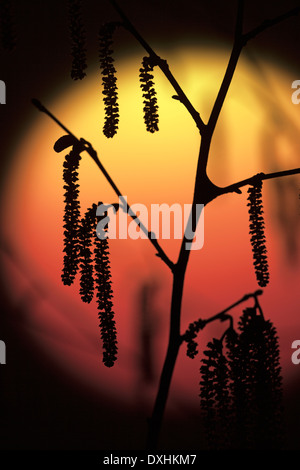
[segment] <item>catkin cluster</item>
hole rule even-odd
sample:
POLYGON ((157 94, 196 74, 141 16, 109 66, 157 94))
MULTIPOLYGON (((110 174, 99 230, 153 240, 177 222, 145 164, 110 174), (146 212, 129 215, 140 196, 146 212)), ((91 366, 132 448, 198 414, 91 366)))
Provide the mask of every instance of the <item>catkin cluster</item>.
POLYGON ((229 390, 229 373, 226 358, 223 352, 223 346, 222 341, 213 338, 213 341, 208 343, 206 351, 204 351, 204 356, 200 370, 201 374, 200 387, 200 396, 201 410, 208 443, 211 448, 223 449, 227 448, 228 442, 227 443, 228 435, 227 428, 229 424, 230 405, 229 390))
POLYGON ((282 447, 282 382, 277 332, 271 322, 265 320, 257 307, 245 309, 239 323, 239 331, 237 332, 230 328, 225 337, 225 344, 219 340, 214 340, 208 344, 201 367, 200 396, 201 409, 209 446, 216 449, 248 449, 261 450, 276 449, 282 447))
MULTIPOLYGON (((98 238, 96 233, 97 225, 102 219, 96 216, 97 205, 93 204, 86 212, 82 219, 80 215, 78 173, 79 163, 81 158, 80 153, 83 149, 81 142, 75 142, 70 152, 65 158, 63 174, 65 194, 64 227, 64 254, 62 277, 64 284, 69 285, 73 284, 78 268, 80 272, 80 294, 82 301, 90 303, 96 290, 101 335, 103 348, 103 362, 108 367, 112 367, 117 358, 117 338, 112 299, 113 299, 109 254, 108 238, 98 238)), ((57 141, 54 148, 57 152, 64 150, 74 138, 65 135, 57 141)), ((108 232, 106 226, 103 232, 108 232)))
MULTIPOLYGON (((100 29, 99 36, 100 45, 99 49, 100 67, 102 75, 103 95, 104 95, 105 119, 103 130, 104 135, 111 139, 117 132, 119 121, 119 114, 118 93, 116 71, 114 66, 113 49, 113 35, 116 29, 121 23, 112 22, 104 24, 100 29)), ((158 125, 159 120, 156 93, 153 80, 153 69, 156 64, 152 57, 144 57, 142 61, 142 65, 139 72, 140 86, 143 92, 143 105, 144 119, 147 131, 153 133, 159 130, 158 125)))

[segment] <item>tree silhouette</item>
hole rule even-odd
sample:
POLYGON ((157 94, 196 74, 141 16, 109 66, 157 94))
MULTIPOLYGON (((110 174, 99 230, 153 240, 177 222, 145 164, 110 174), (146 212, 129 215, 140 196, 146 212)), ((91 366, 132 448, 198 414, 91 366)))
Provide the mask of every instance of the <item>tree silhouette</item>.
MULTIPOLYGON (((186 232, 183 237, 177 261, 171 261, 160 245, 155 235, 147 229, 128 204, 112 178, 104 167, 92 146, 83 139, 78 139, 37 100, 33 100, 34 105, 57 122, 69 136, 72 149, 66 159, 64 174, 66 194, 65 229, 65 258, 63 279, 66 284, 72 283, 80 262, 81 276, 81 294, 86 302, 91 300, 93 288, 97 285, 97 298, 104 353, 104 364, 109 367, 115 362, 117 349, 115 323, 113 317, 109 261, 107 240, 95 239, 94 262, 95 278, 92 274, 92 220, 97 208, 95 204, 79 223, 77 170, 81 152, 86 151, 93 159, 120 200, 122 207, 146 235, 161 259, 171 271, 173 282, 170 316, 169 340, 152 415, 149 419, 147 449, 156 449, 170 386, 180 347, 187 342, 187 355, 192 359, 198 354, 196 337, 208 323, 218 320, 222 322, 230 321, 230 325, 221 338, 209 342, 201 366, 200 399, 203 418, 206 426, 209 443, 212 448, 275 448, 280 444, 282 383, 280 373, 278 340, 276 330, 269 320, 265 320, 258 300, 262 290, 246 295, 220 313, 207 319, 199 319, 190 324, 185 333, 181 334, 181 310, 185 275, 191 251, 186 248, 190 240, 186 232), (227 311, 253 298, 255 306, 245 308, 239 323, 239 331, 235 331, 232 318, 227 311)), ((262 181, 300 173, 300 168, 265 174, 260 173, 225 187, 218 187, 207 175, 207 167, 213 135, 242 50, 253 39, 266 30, 299 13, 300 8, 296 8, 270 20, 266 20, 245 34, 243 24, 245 0, 237 0, 237 16, 232 50, 226 70, 207 123, 205 123, 173 75, 166 60, 160 58, 138 31, 115 0, 108 0, 120 17, 120 22, 113 22, 102 26, 100 32, 100 65, 103 78, 105 115, 104 134, 111 139, 117 132, 119 117, 116 71, 112 54, 113 33, 116 26, 123 27, 139 42, 149 56, 143 57, 140 78, 144 101, 144 118, 148 132, 158 131, 158 108, 154 86, 154 69, 158 66, 175 91, 173 98, 186 108, 199 131, 200 147, 192 204, 188 223, 195 229, 200 215, 196 209, 199 204, 206 206, 215 199, 229 193, 241 194, 241 188, 248 186, 249 202, 250 231, 256 277, 260 287, 265 287, 269 281, 269 275, 262 205, 262 181)), ((64 141, 55 144, 59 151, 67 147, 64 141)))

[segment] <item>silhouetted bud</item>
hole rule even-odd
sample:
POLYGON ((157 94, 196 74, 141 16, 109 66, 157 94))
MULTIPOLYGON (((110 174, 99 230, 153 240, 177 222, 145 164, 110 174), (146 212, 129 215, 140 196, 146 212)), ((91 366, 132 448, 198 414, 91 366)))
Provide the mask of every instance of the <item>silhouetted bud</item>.
POLYGON ((144 57, 142 62, 142 66, 140 69, 140 86, 143 91, 144 103, 144 119, 146 126, 147 131, 153 133, 159 130, 158 125, 159 120, 158 113, 158 108, 155 88, 154 87, 153 76, 152 74, 154 66, 153 61, 150 57, 144 57))
POLYGON ((67 148, 77 144, 77 139, 71 135, 69 134, 68 134, 60 137, 55 143, 53 149, 54 147, 55 152, 59 153, 67 148))
POLYGON ((86 47, 85 49, 86 40, 82 17, 82 0, 68 0, 69 16, 69 27, 71 39, 72 47, 72 64, 71 75, 72 79, 77 80, 82 80, 87 74, 83 71, 87 68, 86 59, 86 47))
POLYGON ((197 333, 202 329, 203 329, 206 324, 206 322, 200 319, 190 324, 189 327, 184 336, 184 341, 188 342, 187 343, 187 356, 193 359, 198 353, 196 341, 193 339, 197 337, 197 333))
MULTIPOLYGON (((101 336, 103 344, 103 362, 108 367, 112 367, 117 357, 117 341, 112 299, 113 299, 113 294, 111 282, 111 277, 109 255, 109 250, 108 239, 99 239, 95 234, 95 283, 97 290, 98 313, 100 321, 101 336)), ((98 206, 94 205, 95 214, 98 206)))
POLYGON ((96 210, 94 204, 86 213, 84 218, 82 219, 79 232, 80 250, 80 271, 81 275, 80 280, 80 291, 81 299, 85 302, 90 303, 93 297, 94 291, 93 266, 93 262, 92 251, 91 247, 94 240, 94 236, 96 229, 96 210))
MULTIPOLYGON (((191 358, 192 360, 198 354, 197 345, 196 341, 195 341, 192 339, 190 339, 187 344, 187 356, 191 358)), ((196 333, 195 336, 196 338, 196 333)))
POLYGON ((262 198, 262 182, 260 181, 253 186, 248 188, 249 197, 248 198, 249 214, 250 228, 251 242, 256 276, 259 286, 264 287, 269 283, 269 270, 267 256, 267 251, 265 242, 263 213, 262 198))
POLYGON ((15 37, 12 16, 12 6, 10 0, 0 0, 0 31, 1 43, 3 48, 8 50, 12 50, 16 44, 16 39, 15 37))
POLYGON ((78 200, 79 190, 79 184, 77 184, 79 163, 81 159, 80 152, 80 148, 76 145, 74 145, 71 151, 65 158, 63 174, 65 194, 64 197, 65 206, 64 215, 64 262, 62 276, 62 280, 65 285, 71 285, 73 282, 78 268, 80 249, 79 235, 80 213, 80 204, 78 200))
POLYGON ((105 107, 105 121, 103 129, 103 132, 106 137, 111 138, 116 134, 118 128, 119 118, 119 111, 117 85, 116 70, 114 66, 114 60, 112 56, 113 51, 112 48, 113 41, 112 37, 115 30, 119 23, 107 23, 102 26, 99 33, 99 37, 100 45, 99 49, 100 67, 102 75, 102 83, 104 88, 103 93, 104 97, 103 99, 105 107))

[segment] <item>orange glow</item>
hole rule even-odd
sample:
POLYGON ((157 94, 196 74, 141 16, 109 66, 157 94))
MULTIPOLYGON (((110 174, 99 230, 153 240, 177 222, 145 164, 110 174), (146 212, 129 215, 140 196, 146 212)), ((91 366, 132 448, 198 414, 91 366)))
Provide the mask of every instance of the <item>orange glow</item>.
MULTIPOLYGON (((86 305, 81 303, 77 287, 66 287, 61 284, 63 218, 62 157, 53 151, 53 143, 64 133, 49 118, 38 113, 26 136, 20 141, 15 162, 11 169, 3 202, 5 209, 2 219, 3 232, 15 257, 5 260, 7 287, 15 304, 29 291, 35 296, 22 325, 30 341, 47 351, 59 368, 93 390, 103 388, 110 392, 122 383, 122 397, 127 400, 134 400, 135 366, 139 352, 136 340, 137 296, 141 283, 156 277, 161 286, 157 302, 159 313, 159 330, 157 342, 157 362, 160 368, 164 352, 168 324, 171 278, 147 240, 111 240, 111 262, 114 286, 116 319, 119 333, 119 361, 112 371, 101 366, 101 351, 96 304, 86 305)), ((120 129, 114 140, 108 140, 102 135, 103 109, 101 98, 101 78, 98 70, 92 71, 82 83, 73 83, 45 105, 76 135, 90 141, 98 152, 100 159, 130 203, 191 203, 199 146, 199 138, 194 123, 182 105, 170 97, 175 94, 160 72, 155 73, 160 117, 160 132, 154 135, 146 133, 143 121, 141 93, 138 80, 140 57, 131 56, 118 63, 120 110, 120 129)), ((261 76, 243 59, 238 68, 217 128, 212 146, 208 172, 214 183, 223 186, 248 177, 257 172, 299 167, 295 135, 299 109, 292 104, 290 84, 296 78, 270 64, 264 66, 261 76), (283 120, 284 126, 278 123, 278 116, 283 120)), ((205 248, 192 254, 187 274, 183 310, 183 329, 200 316, 205 317, 216 313, 257 287, 253 270, 248 231, 248 217, 245 188, 242 195, 232 194, 219 199, 205 209, 205 248)), ((274 182, 264 184, 264 196, 271 279, 261 302, 267 317, 273 320, 279 331, 285 377, 293 374, 290 345, 294 339, 298 339, 299 267, 291 267, 285 262, 281 237, 274 214, 274 182)), ((229 52, 201 51, 190 48, 165 53, 174 74, 196 108, 200 110, 206 122, 220 84, 229 52)), ((83 154, 80 175, 82 212, 94 202, 117 202, 117 198, 88 155, 83 154)), ((190 361, 182 352, 174 379, 176 393, 198 387, 193 374, 199 365, 198 361, 190 361)), ((175 262, 180 242, 163 240, 161 245, 175 262)), ((208 340, 212 330, 202 336, 208 340)), ((186 393, 187 399, 198 394, 186 393)))

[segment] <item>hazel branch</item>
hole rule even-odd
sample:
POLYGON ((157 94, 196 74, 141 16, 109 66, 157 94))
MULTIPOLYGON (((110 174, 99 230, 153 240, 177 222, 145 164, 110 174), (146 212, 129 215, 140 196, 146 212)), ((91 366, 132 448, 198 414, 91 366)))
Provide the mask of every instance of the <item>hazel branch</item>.
POLYGON ((157 251, 157 255, 173 272, 174 268, 174 264, 168 257, 158 242, 155 233, 148 230, 131 208, 115 183, 99 159, 96 151, 95 151, 90 143, 83 139, 79 139, 66 127, 46 108, 42 105, 40 101, 36 99, 32 99, 32 103, 39 111, 43 112, 53 120, 68 134, 73 137, 75 142, 82 147, 82 151, 86 151, 90 155, 122 203, 122 209, 126 211, 127 213, 135 222, 145 234, 151 243, 157 251))
POLYGON ((229 332, 233 330, 233 320, 232 315, 231 317, 229 314, 228 319, 230 323, 229 327, 226 329, 220 339, 221 342, 223 342, 225 338, 228 334, 229 332))
POLYGON ((240 304, 246 301, 251 298, 254 298, 257 303, 257 297, 263 294, 263 292, 261 289, 251 293, 247 294, 237 301, 219 313, 207 319, 199 319, 189 325, 189 327, 186 331, 181 337, 181 343, 185 341, 188 342, 192 340, 200 330, 204 329, 206 325, 214 321, 219 320, 222 322, 231 319, 231 315, 228 315, 228 312, 240 304))
POLYGON ((264 174, 266 173, 260 173, 231 185, 225 187, 220 189, 220 195, 232 192, 241 193, 240 187, 241 188, 248 185, 252 185, 259 181, 278 178, 298 174, 300 174, 300 167, 295 169, 288 170, 264 174))
POLYGON ((238 4, 237 17, 235 32, 235 37, 236 41, 239 41, 243 33, 243 24, 244 12, 245 0, 238 0, 238 4))
POLYGON ((218 94, 211 113, 207 126, 210 136, 212 136, 231 83, 242 49, 246 46, 247 42, 266 30, 276 25, 293 16, 298 15, 300 11, 300 7, 291 10, 271 20, 266 20, 256 28, 245 34, 243 34, 243 24, 244 4, 244 0, 239 0, 235 31, 235 35, 233 47, 227 68, 218 94))
MULTIPOLYGON (((242 34, 243 26, 244 2, 243 0, 239 0, 238 7, 235 30, 235 34, 233 46, 227 68, 225 73, 217 96, 214 104, 212 110, 207 126, 210 136, 212 137, 215 128, 221 111, 230 86, 232 81, 239 58, 244 45, 242 41, 243 36, 242 34)), ((208 154, 207 157, 208 160, 208 154)))
POLYGON ((152 60, 161 70, 170 83, 173 87, 176 93, 174 98, 181 102, 185 107, 192 117, 195 123, 201 134, 202 134, 206 127, 206 126, 199 114, 190 101, 173 75, 166 60, 160 58, 144 38, 140 34, 124 12, 119 5, 116 0, 108 0, 120 16, 123 22, 123 26, 132 34, 149 55, 152 60))
POLYGON ((287 12, 272 19, 268 19, 264 20, 261 24, 247 33, 243 35, 243 42, 245 46, 249 40, 253 39, 268 29, 288 19, 293 16, 297 16, 300 12, 300 7, 297 7, 287 12))

